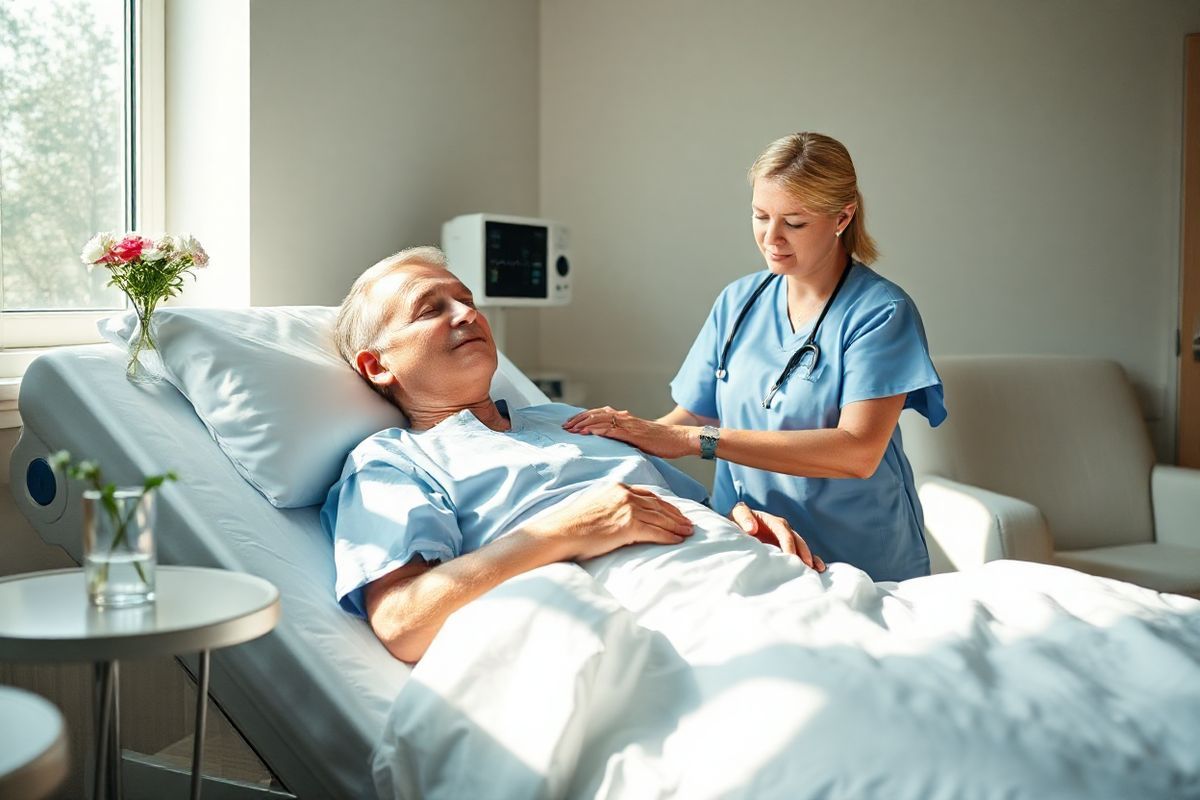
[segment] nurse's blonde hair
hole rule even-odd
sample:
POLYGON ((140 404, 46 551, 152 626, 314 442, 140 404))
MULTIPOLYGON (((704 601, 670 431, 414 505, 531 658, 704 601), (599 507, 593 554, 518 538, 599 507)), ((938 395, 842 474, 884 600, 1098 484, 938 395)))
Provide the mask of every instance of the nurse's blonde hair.
POLYGON ((872 264, 879 256, 875 241, 866 230, 864 202, 857 185, 857 176, 852 160, 845 146, 831 137, 819 133, 801 132, 785 136, 771 143, 758 157, 750 168, 748 177, 752 185, 759 178, 779 181, 804 209, 814 214, 835 216, 847 205, 853 203, 856 209, 848 225, 843 229, 841 240, 848 253, 862 264, 872 264))

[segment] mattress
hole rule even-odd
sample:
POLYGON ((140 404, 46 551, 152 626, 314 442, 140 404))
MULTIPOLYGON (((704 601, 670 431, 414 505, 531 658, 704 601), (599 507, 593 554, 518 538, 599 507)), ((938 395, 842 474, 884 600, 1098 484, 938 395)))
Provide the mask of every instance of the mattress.
MULTIPOLYGON (((224 568, 254 574, 270 581, 281 591, 282 619, 273 633, 252 642, 212 653, 211 695, 289 791, 306 798, 371 796, 369 759, 395 695, 410 676, 410 669, 390 656, 364 622, 343 612, 335 602, 332 545, 319 524, 319 506, 285 510, 276 509, 236 472, 186 400, 171 384, 134 385, 124 379, 124 354, 109 344, 61 349, 38 358, 24 374, 19 401, 25 429, 12 457, 12 491, 19 507, 47 542, 61 546, 79 562, 81 525, 78 487, 37 488, 38 460, 60 448, 100 461, 108 480, 139 482, 143 475, 175 469, 181 480, 164 488, 159 499, 157 540, 160 563, 224 568)), ((498 382, 506 388, 502 396, 517 407, 546 398, 502 356, 498 382)))

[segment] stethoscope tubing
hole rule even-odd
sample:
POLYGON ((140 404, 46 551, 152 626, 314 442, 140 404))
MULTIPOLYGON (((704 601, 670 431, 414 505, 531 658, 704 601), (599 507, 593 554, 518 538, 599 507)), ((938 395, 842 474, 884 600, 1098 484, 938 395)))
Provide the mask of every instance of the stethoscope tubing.
MULTIPOLYGON (((812 357, 810 372, 816 368, 820 357, 820 350, 815 341, 819 328, 842 288, 854 264, 852 260, 849 260, 829 298, 824 305, 816 322, 804 342, 790 357, 784 369, 769 389, 762 402, 763 409, 768 409, 775 395, 806 356, 811 353, 812 357)), ((728 374, 727 370, 728 356, 733 342, 748 313, 764 291, 779 275, 770 274, 761 282, 743 305, 723 346, 715 376, 719 380, 724 380, 728 374)))

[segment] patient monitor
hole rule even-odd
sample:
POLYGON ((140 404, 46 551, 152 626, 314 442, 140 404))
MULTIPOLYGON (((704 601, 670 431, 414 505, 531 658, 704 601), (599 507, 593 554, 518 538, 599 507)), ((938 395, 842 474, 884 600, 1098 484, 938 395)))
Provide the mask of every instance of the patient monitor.
POLYGON ((442 230, 442 246, 451 269, 472 292, 478 306, 521 307, 563 305, 569 302, 571 293, 571 267, 568 249, 568 232, 565 226, 549 220, 483 213, 457 216, 444 224, 442 230))

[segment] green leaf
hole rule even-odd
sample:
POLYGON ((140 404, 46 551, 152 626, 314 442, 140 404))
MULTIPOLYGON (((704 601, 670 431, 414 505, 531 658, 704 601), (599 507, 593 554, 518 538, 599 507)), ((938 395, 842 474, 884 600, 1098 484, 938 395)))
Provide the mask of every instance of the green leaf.
POLYGON ((120 517, 119 511, 114 497, 115 489, 115 485, 110 483, 105 486, 101 489, 101 502, 114 524, 118 524, 120 517))

